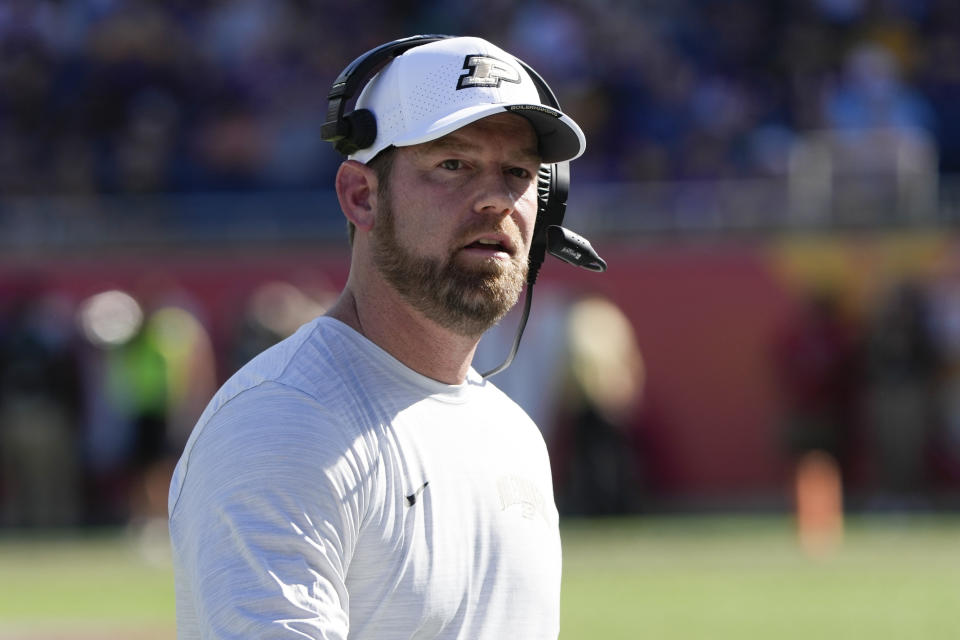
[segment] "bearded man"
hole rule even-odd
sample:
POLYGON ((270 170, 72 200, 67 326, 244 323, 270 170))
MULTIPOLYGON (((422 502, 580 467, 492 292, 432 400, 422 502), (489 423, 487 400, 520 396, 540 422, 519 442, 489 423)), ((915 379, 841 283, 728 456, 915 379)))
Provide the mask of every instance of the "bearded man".
POLYGON ((528 254, 538 211, 537 176, 541 164, 570 160, 584 152, 583 133, 569 117, 541 102, 534 82, 514 57, 485 40, 464 37, 421 44, 392 59, 367 84, 355 105, 376 117, 376 140, 352 153, 339 168, 334 185, 350 230, 351 270, 343 291, 332 309, 247 364, 215 395, 191 436, 172 480, 169 505, 176 581, 179 638, 450 638, 558 638, 561 545, 547 452, 539 431, 525 412, 470 366, 479 338, 515 304, 527 278, 528 254))

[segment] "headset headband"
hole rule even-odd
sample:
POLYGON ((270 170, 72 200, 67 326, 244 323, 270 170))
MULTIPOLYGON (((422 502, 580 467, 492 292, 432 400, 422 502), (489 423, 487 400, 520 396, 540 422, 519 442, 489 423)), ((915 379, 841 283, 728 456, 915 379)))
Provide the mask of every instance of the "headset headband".
POLYGON ((322 125, 321 132, 322 139, 330 141, 337 145, 339 141, 350 136, 350 124, 344 118, 344 113, 347 103, 365 85, 367 81, 377 70, 395 57, 414 47, 451 37, 444 35, 415 35, 383 44, 363 54, 351 62, 340 74, 334 82, 328 95, 328 109, 326 122, 322 125))
MULTIPOLYGON (((454 37, 449 35, 436 34, 410 36, 383 44, 361 55, 344 68, 334 82, 328 94, 328 109, 326 119, 321 128, 321 138, 334 144, 337 150, 349 155, 350 141, 353 127, 345 111, 349 100, 356 96, 374 74, 394 58, 415 47, 454 37)), ((514 60, 520 65, 529 76, 537 90, 541 102, 560 111, 559 101, 552 90, 542 77, 531 66, 514 56, 514 60)))

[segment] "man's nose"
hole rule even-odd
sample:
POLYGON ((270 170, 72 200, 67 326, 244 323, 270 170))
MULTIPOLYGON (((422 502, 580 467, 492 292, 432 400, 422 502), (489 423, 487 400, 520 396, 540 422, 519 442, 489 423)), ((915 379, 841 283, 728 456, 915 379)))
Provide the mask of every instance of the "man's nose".
POLYGON ((512 189, 506 176, 502 171, 498 170, 484 175, 482 181, 479 194, 475 204, 475 210, 480 213, 502 217, 508 216, 516 209, 517 203, 522 194, 512 189))

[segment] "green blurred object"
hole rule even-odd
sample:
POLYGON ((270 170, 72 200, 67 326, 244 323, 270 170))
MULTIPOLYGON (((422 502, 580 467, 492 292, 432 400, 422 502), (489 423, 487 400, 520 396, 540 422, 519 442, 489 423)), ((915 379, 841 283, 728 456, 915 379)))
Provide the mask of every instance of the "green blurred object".
MULTIPOLYGON (((563 521, 564 571, 561 635, 562 640, 655 638, 659 640, 832 639, 903 639, 945 640, 956 638, 960 612, 960 516, 877 516, 848 518, 844 542, 835 553, 816 558, 806 557, 797 544, 791 519, 785 517, 679 516, 563 521)), ((172 575, 161 544, 144 546, 141 538, 109 533, 72 537, 0 537, 0 639, 107 638, 159 639, 175 637, 172 575)))

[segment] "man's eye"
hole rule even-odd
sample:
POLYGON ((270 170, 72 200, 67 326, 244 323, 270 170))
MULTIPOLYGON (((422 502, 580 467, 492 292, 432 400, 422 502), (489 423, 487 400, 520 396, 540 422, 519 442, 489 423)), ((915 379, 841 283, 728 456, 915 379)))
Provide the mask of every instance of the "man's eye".
POLYGON ((452 159, 448 159, 441 162, 440 166, 445 169, 453 171, 460 169, 463 166, 461 160, 452 159))
POLYGON ((508 172, 515 177, 523 179, 528 179, 531 175, 529 171, 521 167, 515 167, 508 170, 508 172))

